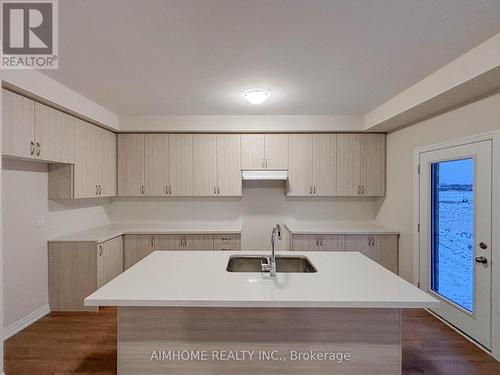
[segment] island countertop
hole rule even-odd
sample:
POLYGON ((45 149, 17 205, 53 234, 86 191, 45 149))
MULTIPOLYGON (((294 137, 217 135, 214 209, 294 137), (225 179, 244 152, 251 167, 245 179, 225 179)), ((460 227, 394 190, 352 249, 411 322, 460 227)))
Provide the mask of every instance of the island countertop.
MULTIPOLYGON (((226 267, 231 253, 226 252, 180 251, 156 251, 151 254, 99 289, 85 299, 85 306, 129 306, 198 307, 281 307, 306 308, 425 308, 438 306, 439 301, 358 252, 277 252, 278 255, 306 256, 317 269, 317 273, 279 273, 274 280, 264 273, 243 273, 227 272, 226 267)), ((240 252, 233 255, 268 255, 269 252, 240 252)))

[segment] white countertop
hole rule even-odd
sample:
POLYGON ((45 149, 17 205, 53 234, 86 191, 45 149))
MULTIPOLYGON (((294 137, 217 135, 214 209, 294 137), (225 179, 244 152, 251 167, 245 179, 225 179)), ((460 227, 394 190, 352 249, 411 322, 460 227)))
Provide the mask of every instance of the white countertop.
POLYGON ((325 222, 317 221, 319 222, 310 221, 312 222, 286 222, 285 227, 293 234, 321 234, 325 235, 330 234, 399 234, 399 231, 370 222, 343 222, 339 221, 325 222))
POLYGON ((438 301, 406 281, 358 252, 277 252, 283 255, 306 256, 317 269, 317 273, 279 273, 276 279, 269 278, 268 274, 258 273, 239 273, 227 272, 226 268, 230 255, 247 255, 251 254, 268 255, 270 252, 209 252, 155 251, 85 299, 85 306, 172 306, 195 307, 350 307, 371 308, 424 308, 437 306, 438 301))
POLYGON ((121 235, 128 234, 240 234, 242 227, 240 223, 221 223, 223 222, 203 223, 173 222, 171 223, 136 223, 112 224, 98 227, 49 240, 51 242, 103 242, 121 235))

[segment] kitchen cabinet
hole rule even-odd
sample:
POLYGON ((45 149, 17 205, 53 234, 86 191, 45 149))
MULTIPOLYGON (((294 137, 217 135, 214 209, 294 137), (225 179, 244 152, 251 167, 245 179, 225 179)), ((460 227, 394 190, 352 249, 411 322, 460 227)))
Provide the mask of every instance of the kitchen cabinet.
POLYGON ((337 195, 342 196, 381 196, 385 195, 385 135, 381 134, 337 134, 337 195))
POLYGON ((217 134, 194 134, 194 195, 199 196, 213 196, 217 195, 217 190, 219 189, 217 175, 217 164, 218 160, 217 155, 217 134))
POLYGON ((40 160, 50 162, 73 163, 75 159, 74 143, 75 139, 75 118, 67 114, 2 88, 3 109, 2 113, 3 133, 3 146, 2 153, 5 155, 40 160))
POLYGON ((65 163, 73 163, 75 160, 75 118, 69 115, 48 106, 35 102, 35 145, 36 149, 35 154, 36 158, 41 160, 65 163))
POLYGON ((139 261, 154 251, 155 243, 155 235, 139 235, 131 234, 124 236, 124 246, 123 244, 124 252, 123 256, 124 258, 124 269, 126 270, 139 261))
POLYGON ((194 192, 194 171, 193 148, 193 134, 170 134, 168 143, 170 182, 169 193, 173 196, 192 196, 194 192))
POLYGON ((289 138, 290 148, 288 179, 288 196, 336 196, 336 160, 337 156, 336 147, 336 134, 290 134, 289 138))
POLYGON ((287 188, 288 190, 287 195, 292 196, 308 196, 313 193, 312 184, 313 146, 313 136, 310 134, 290 134, 289 138, 290 150, 287 188))
POLYGON ((75 164, 49 164, 48 171, 48 183, 49 199, 69 199, 116 196, 116 134, 76 118, 75 123, 75 164))
POLYGON ((191 234, 187 235, 181 234, 170 234, 166 235, 155 235, 155 250, 174 250, 181 251, 179 250, 200 251, 206 250, 210 251, 213 250, 213 235, 209 234, 191 234))
POLYGON ((345 242, 345 251, 358 251, 397 274, 398 272, 398 235, 378 234, 363 234, 361 235, 346 235, 345 242))
POLYGON ((48 242, 48 249, 49 306, 51 311, 81 311, 96 310, 96 308, 84 306, 83 301, 89 295, 123 271, 123 259, 122 236, 99 243, 93 242, 48 242))
POLYGON ((293 234, 288 231, 289 241, 289 249, 293 251, 358 251, 395 273, 398 273, 398 234, 293 234))
POLYGON ((289 134, 241 134, 241 170, 252 170, 271 169, 284 170, 288 169, 289 134))
POLYGON ((144 191, 144 195, 151 196, 164 196, 169 194, 169 153, 168 142, 169 136, 166 134, 145 134, 144 138, 145 145, 144 149, 145 153, 144 168, 144 183, 145 187, 144 191))
POLYGON ((228 134, 195 134, 194 139, 194 195, 199 196, 242 196, 242 183, 240 165, 240 135, 228 134))
POLYGON ((144 144, 145 134, 118 134, 117 150, 118 168, 117 167, 118 196, 139 196, 144 195, 144 160, 145 156, 144 149, 145 145, 144 144))
POLYGON ((241 251, 241 235, 231 234, 215 234, 214 237, 214 251, 241 251))
POLYGON ((33 158, 35 146, 34 141, 34 101, 32 100, 2 88, 2 154, 16 157, 33 158))
POLYGON ((97 259, 97 288, 99 288, 123 272, 123 243, 122 236, 98 244, 97 252, 98 250, 97 259))
POLYGON ((345 240, 344 235, 340 234, 339 235, 333 234, 326 235, 314 234, 308 235, 292 235, 292 243, 291 250, 298 251, 344 251, 344 246, 345 240))
POLYGON ((218 184, 217 195, 222 196, 242 196, 242 182, 240 162, 240 138, 241 138, 239 134, 217 134, 217 178, 218 184))

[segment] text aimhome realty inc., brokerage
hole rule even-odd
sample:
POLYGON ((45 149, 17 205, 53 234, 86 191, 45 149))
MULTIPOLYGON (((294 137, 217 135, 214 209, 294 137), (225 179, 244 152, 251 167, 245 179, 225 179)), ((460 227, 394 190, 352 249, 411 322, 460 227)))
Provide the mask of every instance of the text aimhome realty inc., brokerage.
POLYGON ((1 6, 2 34, 1 69, 58 69, 58 4, 56 0, 20 1, 8 1, 0 1, 1 6))

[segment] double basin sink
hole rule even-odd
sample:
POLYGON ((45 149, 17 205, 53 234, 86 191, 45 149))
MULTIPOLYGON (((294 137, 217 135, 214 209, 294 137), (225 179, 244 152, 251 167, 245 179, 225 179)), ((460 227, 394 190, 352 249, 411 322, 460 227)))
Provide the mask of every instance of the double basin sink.
MULTIPOLYGON (((315 273, 317 270, 307 257, 301 256, 284 256, 276 255, 276 269, 277 273, 315 273)), ((234 255, 230 257, 227 266, 226 271, 231 272, 263 272, 263 269, 262 265, 268 263, 268 258, 264 256, 247 255, 247 256, 234 255)))

